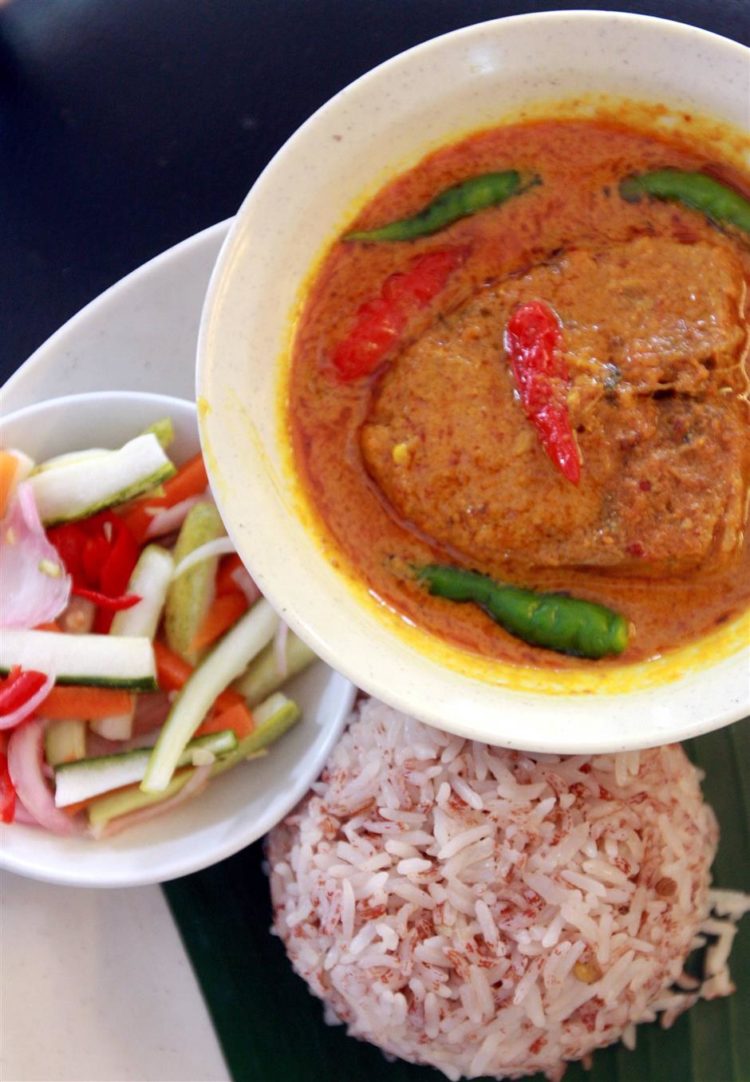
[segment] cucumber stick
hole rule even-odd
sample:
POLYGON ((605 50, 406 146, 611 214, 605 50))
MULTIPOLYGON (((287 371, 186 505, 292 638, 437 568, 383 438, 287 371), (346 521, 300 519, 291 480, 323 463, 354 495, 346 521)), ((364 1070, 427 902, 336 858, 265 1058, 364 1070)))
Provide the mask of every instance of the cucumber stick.
POLYGON ((128 637, 143 636, 150 639, 154 638, 163 610, 174 565, 173 557, 167 550, 156 544, 149 544, 142 552, 135 566, 125 592, 139 596, 141 600, 131 608, 115 612, 109 634, 128 637))
POLYGON ((46 460, 34 467, 33 474, 36 475, 42 472, 52 470, 62 466, 67 466, 75 463, 84 462, 89 462, 94 459, 106 456, 112 452, 102 448, 90 448, 85 450, 81 450, 63 453, 46 460))
POLYGON ((163 449, 165 449, 173 442, 175 435, 173 420, 169 417, 158 419, 144 430, 145 433, 153 433, 157 438, 163 449))
MULTIPOLYGON (((143 748, 109 755, 85 759, 60 765, 55 770, 55 805, 61 808, 140 781, 144 775, 152 748, 143 748)), ((188 766, 193 764, 193 757, 198 750, 218 756, 234 751, 237 746, 237 737, 231 729, 197 738, 189 743, 179 757, 177 766, 188 766)))
POLYGON ((134 786, 118 792, 113 792, 92 800, 87 810, 88 821, 95 838, 111 820, 162 802, 177 794, 187 783, 193 774, 192 769, 185 769, 175 774, 170 782, 164 790, 154 794, 144 793, 140 787, 134 786))
POLYGON ((252 733, 241 740, 235 750, 214 765, 212 776, 223 772, 239 762, 259 753, 282 737, 301 718, 301 712, 297 704, 281 693, 276 692, 252 712, 257 726, 252 733))
POLYGON ((315 653, 291 630, 287 634, 286 649, 286 670, 283 675, 279 673, 274 645, 270 644, 253 660, 247 670, 234 684, 234 689, 245 698, 249 706, 253 707, 264 700, 290 678, 307 668, 311 663, 317 659, 315 653))
MULTIPOLYGON (((214 599, 216 575, 219 557, 215 556, 202 561, 186 571, 172 582, 167 594, 165 613, 165 633, 168 645, 185 660, 194 666, 199 658, 191 645, 214 599)), ((225 535, 225 530, 217 509, 212 502, 199 502, 190 509, 183 523, 174 550, 175 567, 196 548, 225 535)))
POLYGON ((97 634, 62 634, 55 632, 0 628, 0 673, 8 673, 13 666, 54 674, 57 684, 77 684, 148 691, 157 689, 154 653, 151 641, 144 637, 128 638, 97 634))
POLYGON ((29 478, 42 522, 47 525, 83 518, 112 505, 123 502, 154 487, 175 473, 175 467, 165 453, 155 433, 143 433, 116 450, 87 455, 80 455, 42 467, 29 478))
POLYGON ((175 702, 163 726, 149 762, 142 786, 144 792, 153 793, 163 791, 169 783, 183 749, 221 692, 242 673, 254 656, 271 640, 277 629, 279 620, 269 603, 261 598, 230 630, 188 679, 175 702))
POLYGON ((53 767, 85 758, 86 752, 86 727, 85 722, 79 719, 62 720, 48 724, 44 734, 45 758, 48 764, 53 767))
MULTIPOLYGON (((116 612, 109 634, 129 637, 142 636, 153 640, 160 620, 174 564, 170 552, 157 545, 148 545, 140 555, 127 586, 126 593, 139 595, 141 599, 133 608, 116 612)), ((90 721, 90 728, 105 739, 114 740, 125 740, 131 738, 135 706, 128 713, 90 721)))
MULTIPOLYGON (((211 767, 211 778, 217 776, 253 756, 257 757, 265 755, 265 746, 271 743, 289 729, 301 715, 297 704, 280 694, 273 696, 253 713, 258 723, 258 730, 238 744, 236 749, 218 759, 211 767), (249 742, 255 740, 262 729, 264 734, 263 747, 249 748, 249 742)), ((174 775, 165 789, 157 793, 146 793, 140 788, 133 787, 120 792, 109 793, 92 801, 87 811, 89 823, 96 834, 111 820, 168 799, 180 791, 192 776, 192 770, 182 770, 174 775)))

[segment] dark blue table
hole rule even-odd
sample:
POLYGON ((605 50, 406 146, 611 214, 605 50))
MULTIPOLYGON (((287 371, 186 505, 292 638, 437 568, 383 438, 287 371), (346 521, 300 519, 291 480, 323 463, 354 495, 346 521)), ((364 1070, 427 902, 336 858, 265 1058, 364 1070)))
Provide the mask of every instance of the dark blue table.
POLYGON ((361 73, 405 48, 451 29, 498 16, 558 8, 610 8, 679 19, 740 40, 750 41, 750 0, 656 0, 626 3, 529 3, 498 0, 16 0, 0 8, 0 296, 3 317, 0 338, 0 384, 66 319, 123 275, 175 242, 233 213, 258 173, 295 128, 325 100, 361 73))

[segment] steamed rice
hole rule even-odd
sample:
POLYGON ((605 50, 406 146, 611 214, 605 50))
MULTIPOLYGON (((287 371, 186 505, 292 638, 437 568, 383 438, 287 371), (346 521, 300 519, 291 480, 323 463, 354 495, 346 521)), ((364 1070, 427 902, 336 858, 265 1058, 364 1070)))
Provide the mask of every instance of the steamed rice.
POLYGON ((361 707, 312 793, 270 836, 268 848, 276 931, 285 944, 294 967, 326 1005, 327 1021, 346 1023, 349 1033, 404 1059, 437 1067, 452 1079, 485 1075, 514 1078, 539 1071, 559 1080, 566 1063, 620 1038, 632 1047, 635 1023, 661 1018, 667 1024, 699 998, 733 991, 726 964, 737 918, 748 904, 744 896, 717 891, 716 911, 729 920, 711 916, 710 868, 717 842, 717 822, 700 794, 699 775, 679 746, 593 757, 526 754, 491 747, 436 731, 371 700, 361 707), (707 981, 702 985, 682 972, 685 958, 702 934, 716 938, 707 952, 707 981))

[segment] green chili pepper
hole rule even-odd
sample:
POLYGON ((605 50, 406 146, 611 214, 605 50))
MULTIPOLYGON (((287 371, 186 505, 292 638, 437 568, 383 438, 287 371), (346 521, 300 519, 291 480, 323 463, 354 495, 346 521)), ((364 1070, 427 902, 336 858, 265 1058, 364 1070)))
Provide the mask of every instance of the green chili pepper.
POLYGON ((621 181, 619 187, 620 195, 627 201, 636 203, 644 194, 663 200, 675 200, 694 210, 701 212, 714 222, 730 224, 750 233, 750 202, 734 190, 705 174, 668 168, 625 178, 621 181))
POLYGON ((457 220, 474 214, 488 207, 501 204, 512 196, 519 194, 542 182, 539 177, 526 175, 514 170, 478 175, 443 191, 431 202, 414 216, 398 220, 374 229, 349 233, 343 238, 348 241, 402 241, 430 235, 448 226, 457 220))
POLYGON ((415 569, 417 578, 426 584, 432 595, 459 602, 474 602, 511 634, 530 644, 571 655, 594 659, 622 653, 628 644, 628 622, 623 616, 601 605, 556 593, 541 593, 500 583, 483 574, 447 565, 427 565, 415 569))

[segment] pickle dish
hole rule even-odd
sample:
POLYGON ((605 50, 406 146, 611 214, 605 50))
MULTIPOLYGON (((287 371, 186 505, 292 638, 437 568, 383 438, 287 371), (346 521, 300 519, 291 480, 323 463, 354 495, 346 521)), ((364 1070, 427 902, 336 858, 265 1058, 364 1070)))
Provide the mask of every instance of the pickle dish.
POLYGON ((261 836, 301 797, 317 774, 343 724, 354 694, 350 684, 320 661, 289 630, 263 597, 234 551, 212 499, 198 445, 194 405, 167 397, 124 392, 67 397, 38 404, 1 420, 3 623, 0 633, 0 723, 3 733, 0 864, 20 873, 67 884, 110 886, 162 881, 211 864, 261 836))

